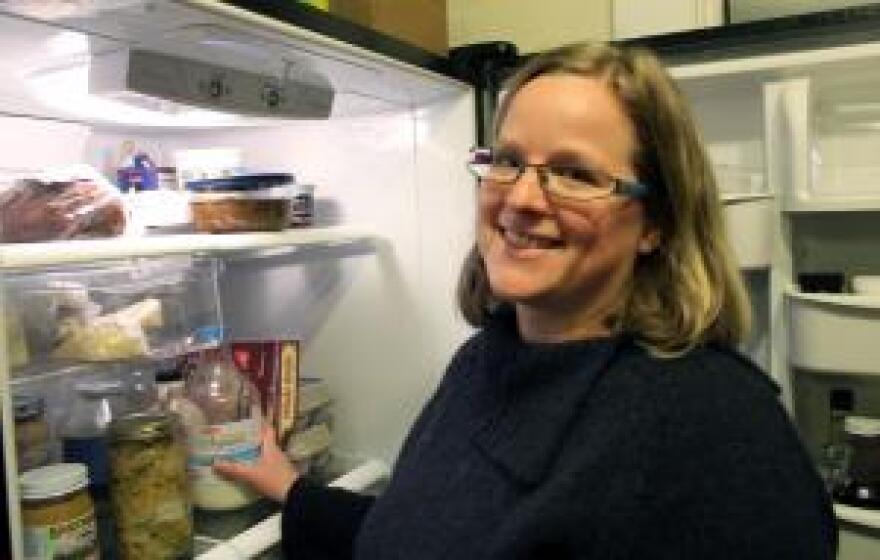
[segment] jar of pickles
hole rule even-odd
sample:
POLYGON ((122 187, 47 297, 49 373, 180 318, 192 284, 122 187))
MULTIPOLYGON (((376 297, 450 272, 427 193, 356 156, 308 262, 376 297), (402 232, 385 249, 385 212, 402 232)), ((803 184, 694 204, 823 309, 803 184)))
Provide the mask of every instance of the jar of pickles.
POLYGON ((193 542, 193 523, 187 476, 185 440, 176 415, 172 413, 138 413, 116 419, 111 422, 109 431, 110 445, 110 491, 117 531, 118 545, 121 558, 135 560, 173 560, 191 557, 193 542))
POLYGON ((43 398, 35 395, 13 395, 15 426, 16 454, 20 471, 26 471, 47 464, 50 456, 50 429, 45 417, 45 402, 43 398))

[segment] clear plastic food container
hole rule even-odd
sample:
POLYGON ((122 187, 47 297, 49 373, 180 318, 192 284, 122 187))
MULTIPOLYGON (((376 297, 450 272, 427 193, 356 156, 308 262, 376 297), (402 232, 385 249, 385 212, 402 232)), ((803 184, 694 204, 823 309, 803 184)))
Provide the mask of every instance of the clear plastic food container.
POLYGON ((190 203, 195 229, 201 232, 215 233, 261 231, 275 231, 285 229, 289 225, 292 203, 289 186, 295 182, 293 174, 275 173, 243 175, 187 182, 187 187, 193 194, 190 203))

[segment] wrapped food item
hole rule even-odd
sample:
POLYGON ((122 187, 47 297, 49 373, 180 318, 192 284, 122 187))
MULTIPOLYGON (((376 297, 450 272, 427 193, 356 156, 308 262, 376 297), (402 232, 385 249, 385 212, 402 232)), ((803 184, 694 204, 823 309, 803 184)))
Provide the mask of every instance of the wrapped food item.
POLYGON ((112 313, 88 319, 70 317, 58 323, 58 336, 59 342, 52 354, 54 358, 70 360, 101 361, 124 359, 149 355, 149 350, 145 330, 162 327, 163 323, 161 300, 149 298, 112 313))
POLYGON ((46 173, 33 177, 20 178, 0 186, 0 243, 28 242, 117 236, 123 234, 126 228, 127 214, 121 195, 116 188, 91 167, 82 165, 46 173))

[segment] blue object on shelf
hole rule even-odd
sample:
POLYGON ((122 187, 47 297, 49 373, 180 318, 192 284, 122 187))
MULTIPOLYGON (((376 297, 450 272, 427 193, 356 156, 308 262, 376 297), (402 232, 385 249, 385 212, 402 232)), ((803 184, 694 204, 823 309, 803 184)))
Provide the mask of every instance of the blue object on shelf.
POLYGON ((253 173, 219 178, 203 179, 186 182, 187 190, 204 193, 228 191, 250 191, 270 188, 295 183, 295 175, 288 173, 253 173))

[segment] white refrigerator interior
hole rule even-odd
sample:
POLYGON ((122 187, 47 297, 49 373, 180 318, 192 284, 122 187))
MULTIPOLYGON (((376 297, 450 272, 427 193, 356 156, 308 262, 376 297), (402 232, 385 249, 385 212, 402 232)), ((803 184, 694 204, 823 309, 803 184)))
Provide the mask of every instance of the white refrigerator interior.
MULTIPOLYGON (((406 430, 437 383, 452 352, 469 332, 453 304, 457 271, 473 240, 474 188, 463 161, 475 141, 473 92, 467 84, 215 2, 116 2, 106 8, 85 6, 79 15, 76 7, 23 2, 0 10, 0 178, 84 162, 104 172, 113 166, 121 145, 134 144, 172 166, 175 151, 220 147, 234 151, 245 169, 293 172, 299 182, 315 185, 316 225, 276 233, 151 235, 108 240, 0 245, 0 268, 7 281, 22 272, 39 275, 46 271, 168 257, 217 258, 218 313, 233 339, 296 339, 302 341, 301 375, 324 378, 333 397, 333 454, 341 473, 365 464, 373 480, 392 463, 406 430), (131 48, 162 52, 264 76, 272 87, 293 83, 324 84, 334 91, 330 118, 287 119, 240 113, 233 107, 218 111, 195 110, 128 89, 95 96, 88 89, 87 72, 101 56, 131 48)), ((23 558, 14 430, 4 429, 4 453, 13 558, 23 558)), ((24 377, 13 374, 7 350, 0 359, 3 427, 14 426, 11 392, 45 386, 65 374, 48 371, 24 377)), ((250 539, 277 538, 277 530, 249 534, 250 539)), ((248 550, 256 551, 273 543, 264 542, 248 550)), ((282 95, 297 96, 296 85, 282 95)))

